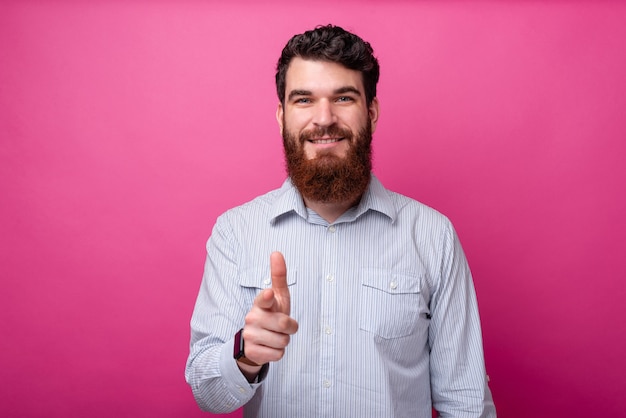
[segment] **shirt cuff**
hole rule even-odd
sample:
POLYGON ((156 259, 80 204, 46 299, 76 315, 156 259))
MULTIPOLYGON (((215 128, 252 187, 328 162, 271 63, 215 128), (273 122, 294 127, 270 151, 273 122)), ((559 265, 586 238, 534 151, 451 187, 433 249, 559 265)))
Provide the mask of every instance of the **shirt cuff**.
POLYGON ((263 365, 254 382, 250 383, 243 374, 239 368, 236 361, 233 356, 234 338, 233 338, 225 342, 220 353, 220 370, 225 383, 229 386, 229 390, 233 393, 238 393, 244 397, 251 398, 256 390, 257 387, 260 386, 267 376, 269 369, 269 364, 263 365))

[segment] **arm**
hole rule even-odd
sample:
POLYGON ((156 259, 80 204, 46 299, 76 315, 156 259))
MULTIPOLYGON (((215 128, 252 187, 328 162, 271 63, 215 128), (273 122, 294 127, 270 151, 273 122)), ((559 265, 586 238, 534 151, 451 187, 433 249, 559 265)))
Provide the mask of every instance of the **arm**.
POLYGON ((464 253, 452 226, 448 224, 443 233, 442 240, 442 261, 438 288, 431 301, 431 309, 432 315, 429 333, 429 344, 431 348, 431 381, 433 405, 441 417, 496 417, 495 409, 487 383, 484 362, 480 322, 476 297, 471 275, 464 253))
POLYGON ((234 360, 233 356, 234 334, 241 328, 245 316, 244 338, 246 345, 246 358, 261 365, 279 359, 289 339, 289 333, 297 331, 297 323, 283 312, 284 291, 288 294, 286 282, 286 270, 282 257, 277 261, 275 256, 271 257, 272 289, 264 289, 255 297, 255 289, 240 286, 237 255, 241 251, 227 226, 227 222, 223 216, 217 223, 207 245, 207 258, 201 286, 191 322, 191 346, 185 374, 200 408, 214 413, 224 413, 233 411, 244 405, 251 399, 260 383, 248 383, 255 380, 261 367, 250 366, 234 360), (283 336, 274 334, 288 334, 283 336))
POLYGON ((245 404, 254 395, 255 385, 250 385, 245 377, 240 373, 236 363, 232 357, 232 351, 235 333, 241 326, 249 304, 252 300, 251 289, 239 286, 237 254, 240 248, 232 234, 225 217, 219 217, 207 245, 207 254, 202 281, 191 321, 191 335, 190 354, 186 364, 185 376, 201 409, 217 413, 224 413, 233 411, 245 404))

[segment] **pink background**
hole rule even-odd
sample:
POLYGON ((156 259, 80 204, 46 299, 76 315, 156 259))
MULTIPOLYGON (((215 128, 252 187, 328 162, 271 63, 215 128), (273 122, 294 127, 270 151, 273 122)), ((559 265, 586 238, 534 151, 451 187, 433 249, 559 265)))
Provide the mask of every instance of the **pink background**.
POLYGON ((104 2, 2 1, 0 12, 0 417, 207 417, 198 410, 182 375, 188 350, 188 325, 202 272, 205 242, 218 213, 279 185, 284 177, 281 144, 275 119, 274 65, 288 37, 322 23, 337 23, 371 41, 383 67, 379 90, 382 116, 375 137, 375 171, 387 186, 446 212, 456 226, 473 269, 482 315, 487 366, 501 418, 626 416, 625 250, 626 62, 626 4, 606 1, 428 2, 315 2, 314 6, 293 5, 291 1, 158 1, 104 2))

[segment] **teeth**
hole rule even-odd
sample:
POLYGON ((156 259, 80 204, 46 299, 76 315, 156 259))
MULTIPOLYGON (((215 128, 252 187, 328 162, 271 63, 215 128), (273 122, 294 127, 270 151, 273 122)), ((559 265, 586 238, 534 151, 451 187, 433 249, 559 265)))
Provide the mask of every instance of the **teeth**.
POLYGON ((313 143, 318 144, 328 144, 340 141, 337 139, 323 139, 321 140, 316 140, 312 141, 313 143))

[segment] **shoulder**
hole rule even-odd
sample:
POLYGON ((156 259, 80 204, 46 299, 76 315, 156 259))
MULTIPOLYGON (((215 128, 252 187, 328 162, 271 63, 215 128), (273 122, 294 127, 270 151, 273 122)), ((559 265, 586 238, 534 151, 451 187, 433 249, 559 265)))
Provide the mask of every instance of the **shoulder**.
POLYGON ((398 221, 403 223, 407 222, 411 222, 430 225, 431 227, 447 229, 451 228, 452 224, 448 217, 436 209, 413 198, 391 190, 385 189, 386 194, 392 203, 396 211, 398 221))
POLYGON ((240 224, 244 225, 257 224, 255 225, 269 223, 278 216, 288 212, 302 210, 301 206, 303 206, 302 200, 291 182, 287 178, 280 188, 274 189, 247 202, 228 210, 218 217, 217 223, 229 222, 232 224, 240 224))
POLYGON ((219 216, 218 220, 225 218, 231 219, 232 218, 247 217, 254 216, 252 217, 262 216, 270 211, 280 194, 281 189, 275 189, 256 197, 246 202, 227 210, 219 216))

